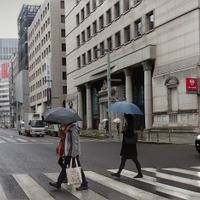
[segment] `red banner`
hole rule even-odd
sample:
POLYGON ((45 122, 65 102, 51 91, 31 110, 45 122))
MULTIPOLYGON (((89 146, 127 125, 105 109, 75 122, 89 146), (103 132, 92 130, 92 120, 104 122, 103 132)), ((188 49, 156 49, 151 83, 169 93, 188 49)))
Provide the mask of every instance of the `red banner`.
POLYGON ((186 91, 197 91, 197 78, 186 78, 186 91))
POLYGON ((9 63, 5 63, 1 64, 1 68, 2 80, 4 78, 8 78, 9 76, 9 63))

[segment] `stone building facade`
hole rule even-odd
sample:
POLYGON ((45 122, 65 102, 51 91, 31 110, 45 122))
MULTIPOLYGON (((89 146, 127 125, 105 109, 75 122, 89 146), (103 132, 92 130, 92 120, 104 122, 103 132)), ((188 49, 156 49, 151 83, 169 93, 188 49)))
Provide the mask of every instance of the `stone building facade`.
POLYGON ((52 107, 56 107, 65 105, 65 101, 67 92, 66 79, 66 59, 65 28, 65 17, 64 13, 65 7, 65 1, 59 0, 60 1, 49 0, 45 0, 38 11, 32 23, 28 29, 28 40, 29 62, 29 88, 30 108, 31 112, 34 112, 38 114, 41 114, 48 109, 52 107))
MULTIPOLYGON (((98 97, 106 77, 107 67, 106 51, 99 51, 98 49, 110 50, 111 92, 114 87, 124 87, 124 96, 119 100, 125 100, 137 104, 144 111, 144 116, 139 117, 136 121, 137 129, 144 129, 150 131, 158 130, 161 131, 175 131, 179 132, 183 131, 198 132, 199 122, 199 97, 197 93, 188 94, 186 90, 186 78, 199 78, 199 66, 200 43, 199 36, 200 13, 198 0, 175 0, 171 1, 167 0, 114 0, 110 1, 104 0, 77 0, 75 1, 66 1, 67 4, 65 12, 66 40, 67 47, 66 51, 67 65, 67 94, 66 103, 72 102, 73 108, 77 110, 83 121, 78 124, 83 128, 88 129, 96 128, 96 125, 104 118, 103 113, 100 108, 101 103, 98 97), (112 79, 120 79, 120 81, 112 81, 112 79)), ((117 99, 112 95, 111 100, 114 103, 117 99)), ((113 113, 112 119, 115 117, 113 113)))

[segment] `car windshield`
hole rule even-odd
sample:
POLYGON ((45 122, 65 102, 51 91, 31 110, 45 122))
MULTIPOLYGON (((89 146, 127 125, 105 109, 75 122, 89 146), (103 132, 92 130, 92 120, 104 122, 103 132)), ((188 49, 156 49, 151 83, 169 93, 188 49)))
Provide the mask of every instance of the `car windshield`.
POLYGON ((41 120, 31 120, 30 125, 30 126, 35 127, 45 127, 45 125, 43 121, 41 120))

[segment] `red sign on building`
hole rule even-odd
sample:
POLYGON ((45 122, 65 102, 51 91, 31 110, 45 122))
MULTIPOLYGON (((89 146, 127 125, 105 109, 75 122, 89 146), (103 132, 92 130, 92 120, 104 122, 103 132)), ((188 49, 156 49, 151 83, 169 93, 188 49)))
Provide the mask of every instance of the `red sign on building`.
POLYGON ((186 91, 197 91, 197 78, 186 78, 186 91))
POLYGON ((9 74, 9 63, 5 63, 1 64, 1 70, 2 80, 4 78, 8 78, 9 74))

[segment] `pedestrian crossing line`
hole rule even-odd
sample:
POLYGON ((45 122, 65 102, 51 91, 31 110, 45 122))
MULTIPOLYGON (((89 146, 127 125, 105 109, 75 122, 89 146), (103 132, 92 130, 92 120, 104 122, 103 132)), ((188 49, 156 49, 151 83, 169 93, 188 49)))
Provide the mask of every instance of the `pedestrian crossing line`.
POLYGON ((146 200, 148 196, 148 199, 163 200, 167 199, 169 198, 165 198, 152 193, 135 187, 120 182, 104 176, 91 171, 85 171, 86 177, 105 186, 117 191, 130 197, 141 200, 146 200))
MULTIPOLYGON (((78 186, 73 185, 75 186, 70 186, 66 184, 62 184, 62 188, 66 189, 69 192, 76 197, 82 200, 107 200, 109 199, 105 198, 102 196, 96 193, 89 189, 90 190, 80 191, 82 192, 77 192, 75 188, 78 186)), ((49 178, 54 181, 56 181, 59 174, 57 173, 45 173, 45 175, 49 178)))
POLYGON ((3 200, 7 200, 6 196, 1 185, 0 186, 0 199, 3 200))
POLYGON ((39 185, 33 178, 26 174, 14 174, 13 176, 18 183, 21 187, 30 200, 42 200, 46 199, 51 200, 55 200, 51 195, 39 185))
POLYGON ((200 170, 200 167, 196 166, 194 167, 190 167, 194 169, 200 170))
POLYGON ((199 177, 200 177, 200 172, 188 170, 183 169, 179 168, 163 168, 164 170, 169 171, 176 172, 180 173, 194 176, 199 177))
POLYGON ((27 143, 28 141, 20 138, 16 138, 16 140, 22 142, 27 143))
MULTIPOLYGON (((195 192, 187 190, 172 186, 160 183, 156 181, 156 178, 148 176, 149 175, 144 175, 143 178, 139 179, 135 179, 136 181, 141 182, 147 183, 152 185, 156 187, 156 191, 170 195, 176 197, 188 200, 189 199, 195 200, 199 200, 200 198, 200 193, 195 192)), ((121 175, 122 175, 129 178, 133 178, 138 173, 133 172, 123 169, 122 173, 121 171, 121 175)), ((116 173, 117 169, 110 169, 107 171, 114 173, 116 173)))
MULTIPOLYGON (((167 174, 159 172, 156 172, 156 177, 159 178, 165 179, 168 180, 177 182, 186 184, 191 185, 196 187, 200 187, 200 181, 193 179, 186 178, 178 176, 167 174)), ((143 170, 150 172, 152 172, 155 170, 152 168, 144 168, 143 170)))
POLYGON ((0 138, 2 138, 4 140, 10 142, 15 143, 18 142, 14 140, 14 139, 2 136, 0 136, 0 138))

